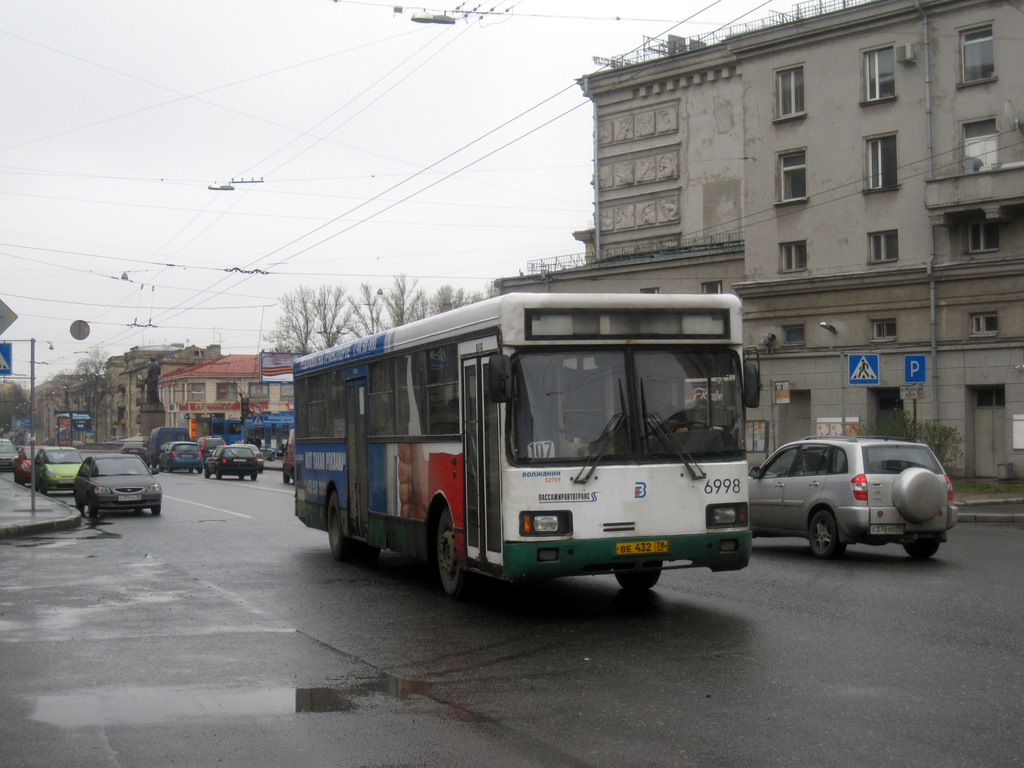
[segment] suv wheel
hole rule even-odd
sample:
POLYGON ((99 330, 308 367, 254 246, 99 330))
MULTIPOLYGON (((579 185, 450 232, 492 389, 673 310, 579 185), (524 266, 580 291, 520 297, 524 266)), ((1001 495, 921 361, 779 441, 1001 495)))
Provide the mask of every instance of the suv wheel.
POLYGON ((815 513, 810 521, 809 536, 811 551, 814 556, 821 559, 835 559, 840 557, 846 549, 846 544, 839 541, 838 528, 834 517, 831 511, 823 509, 815 513))
POLYGON ((931 557, 938 551, 940 544, 939 540, 931 539, 920 539, 912 542, 908 542, 903 545, 905 550, 910 557, 914 559, 926 559, 931 557))

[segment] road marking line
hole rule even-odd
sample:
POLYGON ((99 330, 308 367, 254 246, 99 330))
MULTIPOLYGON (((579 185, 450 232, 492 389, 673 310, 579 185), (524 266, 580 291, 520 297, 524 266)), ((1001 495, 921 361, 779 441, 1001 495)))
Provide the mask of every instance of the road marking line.
POLYGON ((180 498, 164 495, 165 498, 214 511, 222 512, 244 518, 252 519, 252 516, 223 509, 180 498))

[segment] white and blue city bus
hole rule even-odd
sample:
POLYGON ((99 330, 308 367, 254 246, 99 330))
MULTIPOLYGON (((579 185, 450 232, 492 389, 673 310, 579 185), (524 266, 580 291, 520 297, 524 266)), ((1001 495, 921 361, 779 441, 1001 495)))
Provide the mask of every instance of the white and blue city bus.
POLYGON ((614 574, 622 588, 640 590, 652 588, 665 568, 705 567, 718 572, 746 567, 752 545, 747 516, 744 408, 756 406, 760 386, 756 366, 743 361, 740 300, 730 295, 536 294, 501 296, 298 358, 294 363, 296 516, 307 526, 327 531, 335 559, 374 558, 385 548, 434 562, 446 593, 460 598, 470 581, 484 576, 514 582, 584 574, 614 574))

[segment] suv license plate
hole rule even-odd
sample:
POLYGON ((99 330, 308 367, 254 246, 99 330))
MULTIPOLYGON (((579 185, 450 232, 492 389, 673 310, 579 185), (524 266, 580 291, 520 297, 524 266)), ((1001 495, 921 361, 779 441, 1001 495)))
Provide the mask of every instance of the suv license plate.
POLYGON ((656 540, 652 541, 617 542, 615 555, 630 555, 660 553, 664 553, 668 552, 668 544, 667 540, 656 540))
POLYGON ((895 534, 899 535, 904 533, 904 524, 871 524, 869 533, 872 535, 880 535, 895 534))
POLYGON ((133 494, 131 495, 118 495, 118 502, 133 502, 142 500, 142 494, 133 494))

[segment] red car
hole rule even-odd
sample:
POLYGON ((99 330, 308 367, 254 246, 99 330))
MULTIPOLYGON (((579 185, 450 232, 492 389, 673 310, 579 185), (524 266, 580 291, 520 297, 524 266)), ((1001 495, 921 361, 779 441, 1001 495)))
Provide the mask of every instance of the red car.
POLYGON ((15 460, 14 467, 14 479, 17 483, 28 486, 31 481, 31 474, 32 470, 31 463, 31 448, 28 446, 21 446, 18 450, 18 454, 15 460))

